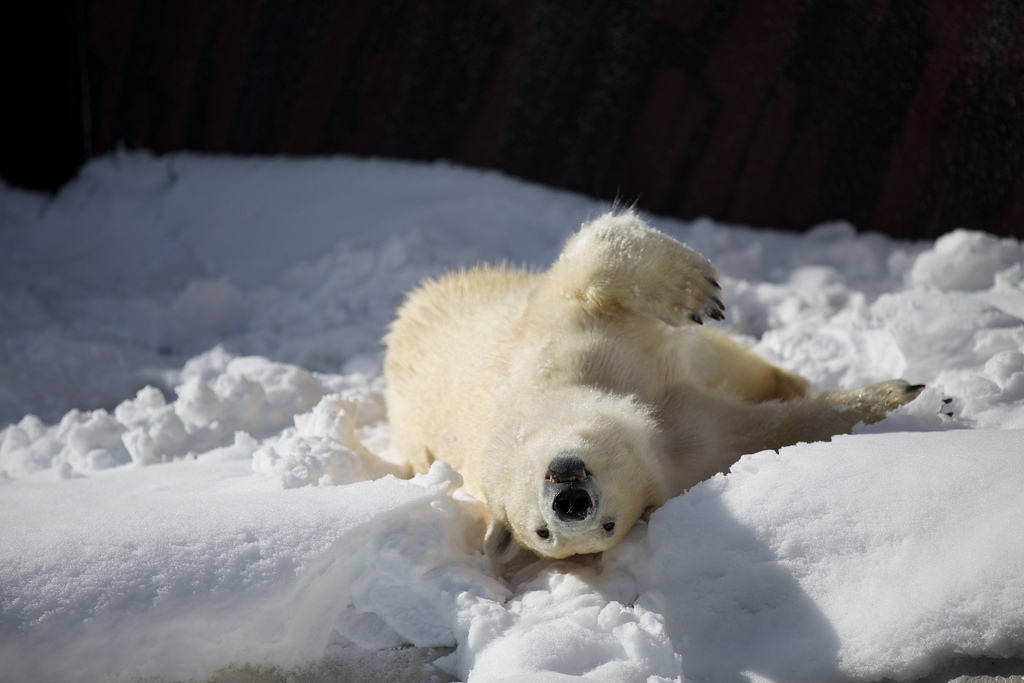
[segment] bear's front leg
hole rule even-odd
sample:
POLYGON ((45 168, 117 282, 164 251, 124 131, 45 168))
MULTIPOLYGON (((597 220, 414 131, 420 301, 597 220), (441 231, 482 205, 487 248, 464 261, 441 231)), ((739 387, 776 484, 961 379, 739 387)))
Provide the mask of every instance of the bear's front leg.
POLYGON ((836 390, 823 393, 821 399, 835 410, 848 416, 849 430, 858 422, 872 424, 882 420, 893 410, 912 401, 924 390, 924 385, 912 385, 904 380, 889 380, 850 390, 836 390))
POLYGON ((742 455, 756 453, 767 449, 776 450, 799 443, 826 441, 839 434, 849 434, 858 423, 872 424, 883 419, 893 410, 914 400, 924 389, 923 385, 912 385, 903 380, 891 380, 851 390, 834 390, 812 397, 749 403, 726 393, 700 390, 685 383, 669 394, 661 407, 659 419, 666 433, 675 468, 670 474, 669 495, 676 495, 718 472, 726 472, 742 455))
POLYGON ((551 284, 557 286, 559 295, 582 301, 589 307, 603 313, 633 313, 660 319, 672 326, 691 322, 701 324, 705 318, 720 320, 724 318, 724 304, 720 301, 719 272, 706 258, 672 238, 650 227, 631 211, 619 215, 607 214, 585 225, 568 243, 548 275, 551 284))

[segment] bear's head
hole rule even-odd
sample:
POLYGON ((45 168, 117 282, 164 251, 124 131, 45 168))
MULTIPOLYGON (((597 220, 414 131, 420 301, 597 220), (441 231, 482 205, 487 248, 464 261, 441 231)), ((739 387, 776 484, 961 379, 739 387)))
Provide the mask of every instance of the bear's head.
POLYGON ((664 502, 664 480, 654 450, 659 430, 646 409, 630 398, 612 395, 591 388, 573 387, 542 393, 527 410, 512 417, 499 432, 484 459, 481 478, 491 518, 485 541, 485 550, 492 559, 507 563, 523 548, 543 557, 556 558, 604 551, 618 542, 647 510, 664 502))

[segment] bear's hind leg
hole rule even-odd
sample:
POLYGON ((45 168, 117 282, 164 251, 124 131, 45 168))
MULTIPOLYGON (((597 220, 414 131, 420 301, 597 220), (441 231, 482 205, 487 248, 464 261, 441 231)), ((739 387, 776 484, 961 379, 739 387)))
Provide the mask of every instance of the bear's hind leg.
POLYGON ((724 318, 717 270, 706 258, 672 238, 648 226, 633 212, 618 214, 606 214, 584 226, 568 243, 557 261, 548 273, 548 281, 558 294, 584 302, 589 308, 605 314, 633 313, 653 317, 675 326, 693 322, 701 325, 705 318, 720 320, 724 318))
POLYGON ((810 396, 812 387, 809 381, 795 373, 775 365, 750 350, 739 345, 726 334, 711 328, 675 333, 686 336, 687 342, 684 350, 689 366, 688 373, 709 389, 726 393, 749 403, 757 403, 776 400, 789 401, 810 396))

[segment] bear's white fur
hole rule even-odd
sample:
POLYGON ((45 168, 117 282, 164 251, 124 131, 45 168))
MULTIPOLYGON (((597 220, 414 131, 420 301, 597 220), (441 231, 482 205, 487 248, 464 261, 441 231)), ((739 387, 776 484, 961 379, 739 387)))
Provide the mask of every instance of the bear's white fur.
POLYGON ((553 559, 608 549, 642 516, 702 480, 728 469, 741 455, 804 441, 826 440, 860 422, 872 423, 917 395, 921 388, 899 380, 812 396, 809 382, 756 356, 717 331, 698 325, 706 318, 722 319, 717 270, 704 257, 645 224, 635 213, 607 214, 583 226, 548 271, 540 273, 498 265, 457 272, 426 282, 408 296, 386 338, 387 401, 395 448, 415 471, 425 471, 434 459, 446 460, 463 475, 466 490, 485 501, 491 517, 484 547, 491 557, 507 562, 522 548, 553 559))

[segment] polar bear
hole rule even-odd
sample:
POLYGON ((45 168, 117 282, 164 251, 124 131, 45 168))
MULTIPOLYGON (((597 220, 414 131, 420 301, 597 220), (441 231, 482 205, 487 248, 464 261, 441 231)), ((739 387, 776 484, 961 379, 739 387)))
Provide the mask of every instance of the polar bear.
POLYGON ((614 545, 641 517, 705 478, 727 470, 741 455, 806 441, 827 440, 861 422, 872 423, 916 397, 924 387, 897 380, 813 396, 808 380, 773 365, 735 343, 724 333, 702 326, 704 319, 723 319, 718 270, 701 255, 651 227, 634 212, 608 213, 583 226, 567 243, 558 260, 544 273, 495 264, 454 272, 425 283, 409 294, 385 338, 386 399, 395 450, 416 471, 426 471, 434 460, 445 460, 463 475, 465 489, 486 503, 490 518, 483 548, 495 561, 508 562, 523 548, 548 559, 600 552, 614 545))

